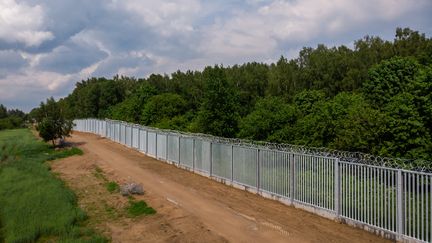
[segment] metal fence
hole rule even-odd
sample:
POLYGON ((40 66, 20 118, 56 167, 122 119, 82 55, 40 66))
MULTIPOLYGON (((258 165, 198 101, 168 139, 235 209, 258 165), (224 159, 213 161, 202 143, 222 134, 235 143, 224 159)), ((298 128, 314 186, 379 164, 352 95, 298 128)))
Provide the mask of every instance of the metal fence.
POLYGON ((163 130, 112 120, 83 119, 74 121, 74 131, 94 133, 140 151, 150 156, 205 175, 223 182, 255 192, 333 219, 337 219, 352 225, 372 231, 385 237, 404 241, 425 242, 432 242, 432 173, 427 173, 345 161, 342 158, 303 153, 253 144, 234 142, 200 134, 187 134, 179 132, 163 130))

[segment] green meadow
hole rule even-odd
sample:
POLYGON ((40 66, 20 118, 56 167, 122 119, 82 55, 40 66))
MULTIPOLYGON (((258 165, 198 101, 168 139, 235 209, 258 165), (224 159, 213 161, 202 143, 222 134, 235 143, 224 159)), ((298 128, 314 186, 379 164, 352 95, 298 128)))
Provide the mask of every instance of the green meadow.
POLYGON ((70 148, 55 150, 50 145, 39 140, 27 129, 0 131, 0 243, 19 242, 104 242, 108 241, 86 226, 86 213, 77 206, 77 200, 75 194, 65 186, 64 182, 59 179, 52 173, 46 161, 62 158, 74 155, 79 156, 83 152, 77 148, 70 148))

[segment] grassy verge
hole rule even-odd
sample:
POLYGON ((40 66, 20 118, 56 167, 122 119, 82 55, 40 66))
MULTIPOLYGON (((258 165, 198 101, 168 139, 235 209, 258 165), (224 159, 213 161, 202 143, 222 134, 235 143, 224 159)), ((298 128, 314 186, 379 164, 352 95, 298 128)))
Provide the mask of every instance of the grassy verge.
POLYGON ((86 215, 77 205, 75 194, 65 186, 63 182, 57 178, 50 172, 50 168, 43 162, 66 157, 76 154, 83 154, 78 148, 59 150, 54 150, 47 144, 37 140, 28 129, 23 129, 12 130, 0 131, 0 242, 33 242, 37 241, 76 242, 105 242, 106 240, 84 226, 86 215))

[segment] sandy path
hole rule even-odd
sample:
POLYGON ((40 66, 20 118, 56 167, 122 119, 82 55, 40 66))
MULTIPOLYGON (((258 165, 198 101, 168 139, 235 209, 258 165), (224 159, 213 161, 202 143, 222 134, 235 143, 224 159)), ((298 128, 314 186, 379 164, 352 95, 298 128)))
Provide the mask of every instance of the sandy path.
POLYGON ((197 224, 183 228, 196 230, 196 235, 200 235, 200 231, 210 231, 215 235, 220 236, 219 241, 227 240, 231 242, 387 242, 387 241, 362 230, 352 228, 312 214, 301 210, 296 209, 268 199, 218 183, 209 179, 161 162, 108 140, 90 134, 74 133, 70 140, 76 143, 105 171, 125 180, 135 181, 143 184, 146 191, 146 201, 158 210, 165 207, 175 207, 180 216, 189 220, 183 220, 183 224, 197 224), (206 227, 196 227, 196 225, 203 225, 206 227))

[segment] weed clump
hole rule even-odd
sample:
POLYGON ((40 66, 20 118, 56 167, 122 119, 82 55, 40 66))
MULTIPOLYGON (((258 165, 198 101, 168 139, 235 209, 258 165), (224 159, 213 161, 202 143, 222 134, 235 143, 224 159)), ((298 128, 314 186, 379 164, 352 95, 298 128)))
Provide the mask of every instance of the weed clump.
POLYGON ((118 184, 115 182, 113 181, 111 181, 107 183, 106 186, 107 189, 110 193, 119 192, 120 188, 119 184, 118 184))
POLYGON ((134 199, 130 198, 129 201, 129 206, 127 207, 127 211, 130 217, 137 217, 141 215, 151 215, 156 213, 156 210, 151 207, 148 206, 147 203, 142 200, 136 201, 134 199))

